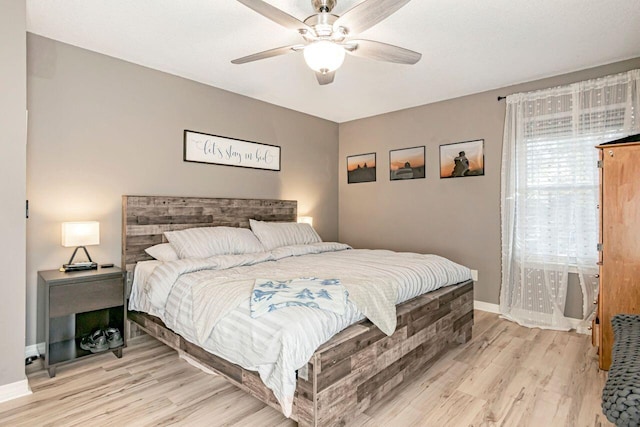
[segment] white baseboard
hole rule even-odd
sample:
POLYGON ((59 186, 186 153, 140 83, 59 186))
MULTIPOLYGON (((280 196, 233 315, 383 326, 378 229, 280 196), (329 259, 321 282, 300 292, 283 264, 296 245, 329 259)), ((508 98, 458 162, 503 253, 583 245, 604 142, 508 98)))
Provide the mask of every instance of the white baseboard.
POLYGON ((27 379, 0 386, 0 403, 31 394, 32 393, 29 387, 27 379))
POLYGON ((581 326, 581 322, 583 322, 579 319, 571 318, 567 318, 571 326, 578 334, 591 335, 591 331, 586 328, 585 326, 581 326))
POLYGON ((499 314, 499 305, 476 300, 474 300, 474 309, 491 313, 498 314, 499 314))
MULTIPOLYGON (((496 314, 500 314, 499 305, 476 300, 474 300, 474 309, 482 311, 496 314)), ((576 330, 577 333, 582 334, 589 335, 592 333, 581 325, 581 320, 573 318, 566 318, 571 326, 572 329, 576 330)))
POLYGON ((31 345, 25 347, 25 358, 31 357, 34 356, 39 356, 45 354, 45 342, 35 344, 31 345))

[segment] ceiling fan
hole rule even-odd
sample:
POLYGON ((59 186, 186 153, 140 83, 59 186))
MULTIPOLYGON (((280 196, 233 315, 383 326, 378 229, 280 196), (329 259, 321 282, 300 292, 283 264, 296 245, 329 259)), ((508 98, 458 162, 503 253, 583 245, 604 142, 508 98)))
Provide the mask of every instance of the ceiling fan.
POLYGON ((302 51, 307 65, 314 70, 319 84, 324 85, 332 83, 337 69, 342 65, 346 53, 355 56, 402 64, 415 64, 420 60, 421 54, 404 48, 375 41, 353 38, 359 33, 364 31, 385 19, 411 0, 364 0, 340 16, 331 13, 338 0, 310 0, 316 13, 301 21, 281 10, 261 0, 238 0, 239 2, 288 29, 295 30, 303 37, 305 43, 271 49, 233 60, 232 64, 242 64, 294 52, 302 51))

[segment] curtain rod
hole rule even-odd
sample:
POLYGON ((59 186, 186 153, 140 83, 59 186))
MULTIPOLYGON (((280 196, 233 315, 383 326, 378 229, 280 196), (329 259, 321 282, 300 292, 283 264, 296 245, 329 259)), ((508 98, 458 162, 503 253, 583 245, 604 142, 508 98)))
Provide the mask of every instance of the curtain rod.
POLYGON ((506 96, 498 96, 497 99, 498 102, 503 100, 506 99, 506 96))

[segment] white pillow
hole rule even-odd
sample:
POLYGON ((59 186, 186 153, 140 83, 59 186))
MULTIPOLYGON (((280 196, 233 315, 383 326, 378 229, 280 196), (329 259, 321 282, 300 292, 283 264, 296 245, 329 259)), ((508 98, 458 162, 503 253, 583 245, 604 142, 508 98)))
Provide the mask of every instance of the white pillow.
POLYGON ((157 260, 165 262, 178 260, 179 258, 177 253, 169 243, 164 243, 155 245, 144 250, 146 253, 157 260))
POLYGON ((253 232, 268 251, 280 247, 284 246, 308 244, 323 242, 311 225, 305 223, 285 222, 267 222, 250 220, 250 225, 253 232))
POLYGON ((191 258, 206 258, 217 255, 254 253, 261 252, 265 250, 261 243, 248 228, 222 227, 205 227, 166 232, 164 234, 177 253, 180 259, 191 258))

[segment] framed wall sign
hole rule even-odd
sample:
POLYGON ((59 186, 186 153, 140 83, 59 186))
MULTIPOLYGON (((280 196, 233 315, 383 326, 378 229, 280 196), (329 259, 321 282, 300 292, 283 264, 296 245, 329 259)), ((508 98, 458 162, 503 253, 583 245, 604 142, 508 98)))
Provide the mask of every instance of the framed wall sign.
POLYGON ((278 146, 242 140, 197 132, 184 129, 184 161, 190 162, 203 163, 279 171, 281 170, 281 148, 278 146))

